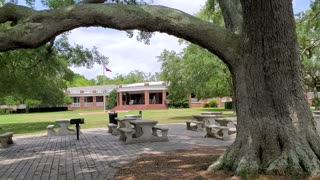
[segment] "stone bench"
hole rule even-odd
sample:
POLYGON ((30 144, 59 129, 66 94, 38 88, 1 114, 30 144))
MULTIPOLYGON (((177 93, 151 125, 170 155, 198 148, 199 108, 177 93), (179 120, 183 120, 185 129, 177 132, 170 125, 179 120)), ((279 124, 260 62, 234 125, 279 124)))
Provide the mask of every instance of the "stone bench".
POLYGON ((111 123, 108 125, 108 132, 115 136, 119 134, 118 129, 118 125, 111 123))
POLYGON ((133 135, 135 131, 133 129, 125 128, 118 128, 118 130, 120 133, 120 140, 127 142, 125 143, 132 141, 133 135))
POLYGON ((159 131, 161 131, 161 137, 165 139, 168 139, 168 135, 167 137, 168 131, 170 129, 166 128, 156 127, 152 127, 152 135, 159 137, 158 132, 159 131))
POLYGON ((225 140, 229 138, 230 132, 229 134, 230 129, 231 129, 233 128, 223 126, 211 125, 207 125, 206 128, 207 135, 206 133, 205 137, 211 137, 220 139, 225 140))
POLYGON ((186 127, 187 125, 186 129, 188 130, 192 130, 194 131, 201 130, 199 131, 203 130, 204 126, 204 123, 200 121, 192 120, 187 120, 185 121, 186 123, 186 127), (195 125, 192 125, 193 124, 195 125))
POLYGON ((8 144, 13 144, 13 139, 12 141, 13 133, 14 132, 7 132, 5 133, 0 135, 1 147, 4 148, 8 147, 8 144))
POLYGON ((54 129, 54 125, 48 125, 47 128, 48 132, 47 133, 48 137, 55 136, 56 134, 55 130, 54 129))

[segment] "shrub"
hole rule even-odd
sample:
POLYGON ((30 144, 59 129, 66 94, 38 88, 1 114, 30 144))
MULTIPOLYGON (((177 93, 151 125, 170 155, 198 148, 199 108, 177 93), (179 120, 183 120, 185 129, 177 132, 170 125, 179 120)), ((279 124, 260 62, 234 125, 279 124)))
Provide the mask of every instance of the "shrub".
POLYGON ((114 108, 117 104, 117 92, 115 89, 111 91, 109 95, 108 100, 106 104, 106 109, 110 109, 114 108))
POLYGON ((170 100, 169 107, 174 108, 189 108, 189 100, 188 98, 184 98, 179 100, 173 100, 175 101, 170 100))
POLYGON ((209 103, 203 103, 202 106, 204 108, 209 108, 210 107, 209 103))
POLYGON ((225 109, 233 109, 233 104, 231 100, 230 102, 226 102, 224 103, 225 107, 225 109))
POLYGON ((315 106, 317 104, 318 106, 320 102, 320 98, 316 98, 312 99, 312 106, 315 106))
POLYGON ((63 100, 65 104, 72 104, 73 103, 73 99, 70 97, 66 95, 65 94, 63 100))
POLYGON ((206 103, 203 103, 202 106, 204 108, 218 107, 218 104, 216 100, 212 100, 206 103))
POLYGON ((218 107, 218 104, 216 100, 212 100, 208 102, 210 108, 211 107, 218 107))

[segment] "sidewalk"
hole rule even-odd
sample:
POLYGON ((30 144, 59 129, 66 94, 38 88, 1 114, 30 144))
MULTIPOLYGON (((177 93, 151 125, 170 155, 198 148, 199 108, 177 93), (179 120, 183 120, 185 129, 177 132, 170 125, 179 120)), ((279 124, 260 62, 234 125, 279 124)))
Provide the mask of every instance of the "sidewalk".
POLYGON ((48 138, 46 134, 41 134, 13 137, 15 144, 0 150, 0 179, 22 179, 31 180, 44 179, 56 179, 61 180, 68 179, 83 179, 87 180, 106 179, 113 179, 118 167, 139 157, 139 154, 147 152, 161 152, 179 149, 185 149, 202 146, 229 146, 233 141, 224 141, 211 138, 204 138, 204 133, 185 130, 185 124, 171 124, 169 125, 161 125, 170 128, 168 135, 169 137, 169 142, 162 142, 146 143, 126 145, 119 141, 118 136, 113 136, 107 132, 106 128, 92 129, 83 129, 78 142, 75 136, 60 136, 48 138))

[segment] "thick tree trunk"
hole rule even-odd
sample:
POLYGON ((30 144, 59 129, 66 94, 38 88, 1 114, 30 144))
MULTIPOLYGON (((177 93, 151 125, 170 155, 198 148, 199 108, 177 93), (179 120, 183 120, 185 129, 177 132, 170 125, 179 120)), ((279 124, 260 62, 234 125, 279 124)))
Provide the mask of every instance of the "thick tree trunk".
POLYGON ((219 160, 209 167, 209 170, 226 168, 233 170, 238 174, 245 173, 290 174, 303 175, 307 174, 312 175, 320 175, 320 145, 319 136, 315 128, 315 124, 304 94, 303 82, 299 58, 296 48, 295 25, 292 16, 291 0, 268 1, 262 0, 243 0, 242 3, 244 11, 244 36, 243 61, 232 69, 234 77, 234 88, 236 99, 238 122, 236 139, 233 145, 227 149, 227 150, 219 160))

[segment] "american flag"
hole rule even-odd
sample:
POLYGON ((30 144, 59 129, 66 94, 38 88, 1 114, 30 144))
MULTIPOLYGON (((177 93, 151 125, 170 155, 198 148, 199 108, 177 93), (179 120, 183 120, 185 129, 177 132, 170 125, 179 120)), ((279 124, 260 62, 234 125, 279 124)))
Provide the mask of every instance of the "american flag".
POLYGON ((103 67, 107 72, 109 72, 107 71, 112 72, 111 69, 110 69, 104 64, 103 63, 103 67))

